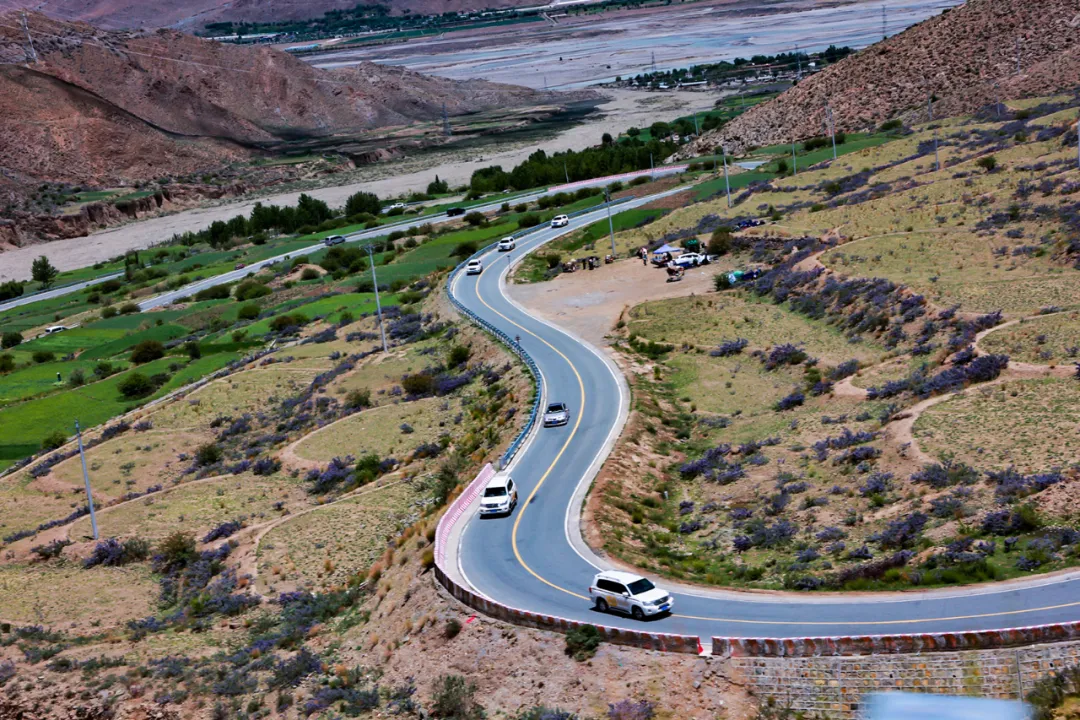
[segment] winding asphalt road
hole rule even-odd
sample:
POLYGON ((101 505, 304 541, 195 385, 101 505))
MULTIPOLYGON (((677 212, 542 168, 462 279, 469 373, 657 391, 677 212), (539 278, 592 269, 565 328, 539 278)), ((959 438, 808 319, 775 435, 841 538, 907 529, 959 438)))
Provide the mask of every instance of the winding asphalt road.
MULTIPOLYGON (((586 490, 622 426, 628 402, 627 387, 612 364, 587 343, 531 315, 505 296, 503 281, 512 261, 493 251, 483 258, 486 270, 478 277, 459 274, 450 290, 465 306, 512 337, 520 334, 522 347, 534 358, 544 379, 546 401, 566 401, 572 418, 566 427, 538 430, 508 468, 519 487, 521 502, 509 518, 482 518, 473 513, 462 533, 455 553, 460 571, 477 592, 501 603, 524 610, 598 624, 699 636, 707 642, 711 636, 778 637, 927 633, 1010 628, 1080 620, 1080 572, 1011 583, 934 591, 876 594, 774 594, 698 589, 661 582, 675 597, 674 615, 638 622, 620 615, 602 615, 591 608, 587 589, 597 569, 614 567, 584 546, 578 523, 586 490)), ((520 239, 513 260, 548 241, 605 217, 604 210, 575 218, 567 228, 542 230, 520 239)), ((646 198, 621 206, 624 210, 652 199, 646 198)))

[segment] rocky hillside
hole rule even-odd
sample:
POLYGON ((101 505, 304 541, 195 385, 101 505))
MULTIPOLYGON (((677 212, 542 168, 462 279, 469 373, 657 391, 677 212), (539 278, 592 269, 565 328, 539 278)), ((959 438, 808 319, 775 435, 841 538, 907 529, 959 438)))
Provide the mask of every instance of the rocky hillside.
POLYGON ((709 133, 680 154, 687 156, 708 150, 725 141, 730 149, 769 145, 823 134, 825 102, 831 105, 838 130, 861 130, 905 114, 910 119, 924 119, 928 93, 935 97, 935 114, 940 117, 968 113, 1000 100, 1048 94, 1080 85, 1080 6, 1073 0, 969 0, 964 4, 866 49, 809 78, 771 102, 752 109, 719 131, 709 133))
POLYGON ((289 142, 360 138, 373 130, 440 118, 444 103, 451 116, 537 104, 551 98, 527 89, 478 81, 458 82, 372 64, 334 71, 318 70, 289 55, 264 47, 223 45, 170 30, 147 35, 105 32, 83 23, 61 24, 37 13, 27 16, 34 49, 30 50, 19 18, 10 12, 0 16, 0 189, 9 193, 12 187, 46 181, 103 185, 179 175, 218 166, 289 142))

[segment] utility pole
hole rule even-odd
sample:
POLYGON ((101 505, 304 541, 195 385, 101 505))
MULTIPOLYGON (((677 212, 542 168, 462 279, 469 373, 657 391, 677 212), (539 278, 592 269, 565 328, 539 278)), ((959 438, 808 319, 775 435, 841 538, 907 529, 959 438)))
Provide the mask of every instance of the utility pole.
POLYGON ((91 520, 93 539, 98 540, 99 536, 91 489, 85 457, 84 447, 82 442, 80 425, 76 418, 75 425, 79 452, 81 461, 88 506, 91 520))
POLYGON ((564 160, 564 174, 567 185, 568 184, 570 183, 567 166, 565 159, 564 160))
POLYGON ((797 167, 796 146, 796 142, 793 137, 792 144, 792 149, 793 171, 793 176, 797 174, 797 167))
POLYGON ((695 131, 695 135, 700 136, 700 129, 697 112, 695 110, 694 117, 695 131))
POLYGON ((611 203, 610 192, 606 187, 604 192, 605 196, 605 202, 607 205, 607 212, 609 223, 609 227, 611 246, 611 252, 613 260, 616 255, 616 249, 615 244, 610 202, 611 203))
POLYGON ((832 141, 833 156, 834 162, 838 156, 835 135, 835 126, 833 114, 830 106, 826 103, 826 117, 832 141))
POLYGON ((653 154, 654 153, 650 152, 650 173, 651 175, 654 171, 653 154))
POLYGON ((732 208, 732 203, 731 196, 727 161, 726 158, 726 150, 725 146, 721 145, 721 149, 723 157, 724 174, 728 208, 732 208))
POLYGON ((999 83, 995 81, 994 85, 995 99, 995 106, 997 119, 1001 120, 1001 110, 1000 91, 1000 87, 999 83))
POLYGON ((800 50, 798 44, 795 47, 795 52, 797 63, 797 73, 796 82, 801 81, 801 59, 800 50))
POLYGON ((373 258, 374 248, 370 243, 365 248, 369 256, 369 260, 371 267, 374 293, 377 307, 378 321, 380 332, 382 347, 384 353, 388 352, 387 347, 385 331, 377 282, 374 257, 373 258))
POLYGON ((883 2, 882 9, 882 32, 883 40, 887 38, 887 9, 885 4, 883 2))
MULTIPOLYGON (((25 12, 21 13, 22 24, 30 47, 32 60, 37 65, 38 60, 32 37, 29 31, 25 12)), ((97 537, 95 532, 95 539, 97 537)))
POLYGON ((449 137, 451 136, 451 130, 450 123, 447 111, 445 101, 442 106, 442 112, 443 128, 444 136, 449 137))
MULTIPOLYGON (((939 173, 941 169, 938 142, 938 135, 936 127, 934 130, 934 145, 936 169, 939 173)), ((928 115, 930 122, 933 122, 932 95, 928 94, 928 115)))

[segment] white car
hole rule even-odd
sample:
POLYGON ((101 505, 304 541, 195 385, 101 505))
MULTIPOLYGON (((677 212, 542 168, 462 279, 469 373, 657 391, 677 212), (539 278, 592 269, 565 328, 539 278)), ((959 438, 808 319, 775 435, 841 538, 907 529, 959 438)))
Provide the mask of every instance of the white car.
POLYGON ((685 269, 699 266, 709 264, 710 259, 707 255, 703 254, 689 252, 682 254, 670 262, 668 266, 674 266, 681 267, 685 269))
POLYGON ((569 223, 569 217, 566 215, 556 215, 551 221, 550 228, 558 228, 567 226, 569 223))
POLYGON ((483 269, 483 265, 481 261, 477 259, 468 262, 466 266, 466 275, 478 275, 482 273, 483 269))
POLYGON ((500 252, 505 252, 513 250, 516 248, 516 240, 512 237, 506 237, 499 241, 496 249, 500 252))
POLYGON ((406 208, 406 204, 401 202, 396 203, 392 204, 384 209, 384 212, 387 212, 395 210, 400 209, 404 210, 406 208))
POLYGON ((324 244, 327 248, 335 245, 342 244, 346 242, 346 238, 340 235, 331 235, 324 239, 324 244))
POLYGON ((569 419, 569 413, 566 404, 561 402, 557 402, 549 404, 543 415, 543 425, 545 428, 566 425, 569 419))
POLYGON ((482 497, 479 511, 481 515, 491 515, 508 514, 512 512, 517 503, 518 497, 516 485, 509 475, 501 475, 492 479, 485 488, 482 497))
POLYGON ((646 617, 670 612, 673 605, 673 599, 667 591, 657 587, 649 580, 641 576, 621 571, 606 571, 597 574, 589 588, 589 594, 593 601, 595 607, 599 612, 618 611, 631 615, 635 619, 640 620, 646 617))

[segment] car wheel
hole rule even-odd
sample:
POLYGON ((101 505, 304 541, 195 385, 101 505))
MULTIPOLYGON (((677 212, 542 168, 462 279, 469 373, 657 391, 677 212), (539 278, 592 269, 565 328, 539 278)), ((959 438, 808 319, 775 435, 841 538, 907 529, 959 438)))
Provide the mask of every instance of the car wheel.
POLYGON ((595 607, 597 611, 607 613, 609 608, 608 604, 604 598, 597 598, 595 602, 595 607))
POLYGON ((637 606, 633 606, 631 613, 632 617, 636 620, 643 620, 645 616, 641 608, 637 606))

